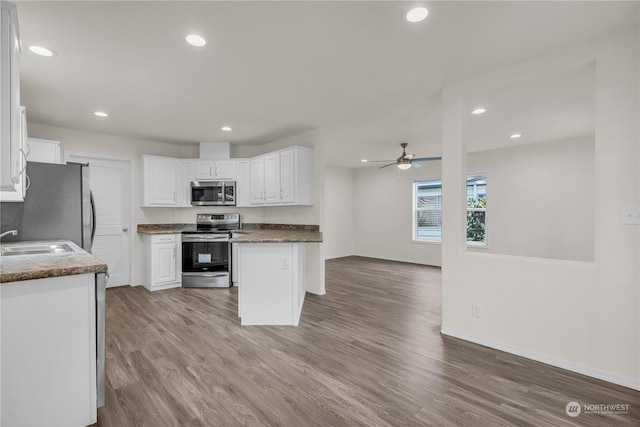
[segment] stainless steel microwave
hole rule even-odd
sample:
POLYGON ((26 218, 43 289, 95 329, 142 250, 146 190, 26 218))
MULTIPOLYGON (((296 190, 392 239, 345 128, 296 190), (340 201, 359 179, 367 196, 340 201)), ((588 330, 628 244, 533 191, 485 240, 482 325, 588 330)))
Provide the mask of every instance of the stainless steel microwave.
POLYGON ((236 181, 191 181, 191 205, 196 206, 236 206, 236 181))

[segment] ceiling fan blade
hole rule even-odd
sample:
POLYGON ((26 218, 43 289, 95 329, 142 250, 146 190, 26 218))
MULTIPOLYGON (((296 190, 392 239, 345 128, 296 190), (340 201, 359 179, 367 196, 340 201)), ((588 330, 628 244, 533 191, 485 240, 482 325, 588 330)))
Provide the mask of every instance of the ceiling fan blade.
POLYGON ((421 158, 415 158, 414 157, 413 162, 427 161, 430 161, 441 160, 441 157, 425 157, 421 158))
POLYGON ((416 161, 412 161, 411 166, 414 168, 421 168, 422 166, 421 164, 416 161))
POLYGON ((397 165, 396 164, 395 162, 382 166, 380 166, 379 169, 385 168, 393 165, 397 165))

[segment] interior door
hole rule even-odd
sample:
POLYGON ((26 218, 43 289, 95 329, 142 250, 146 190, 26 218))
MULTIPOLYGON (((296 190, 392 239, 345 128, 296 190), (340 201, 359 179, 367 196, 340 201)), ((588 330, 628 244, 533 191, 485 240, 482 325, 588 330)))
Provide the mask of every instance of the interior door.
POLYGON ((92 254, 108 265, 109 275, 107 287, 126 285, 130 284, 130 236, 132 232, 129 228, 131 223, 130 216, 130 161, 105 159, 69 154, 66 160, 81 163, 89 163, 90 186, 94 199, 96 211, 96 224, 95 235, 92 246, 92 254))

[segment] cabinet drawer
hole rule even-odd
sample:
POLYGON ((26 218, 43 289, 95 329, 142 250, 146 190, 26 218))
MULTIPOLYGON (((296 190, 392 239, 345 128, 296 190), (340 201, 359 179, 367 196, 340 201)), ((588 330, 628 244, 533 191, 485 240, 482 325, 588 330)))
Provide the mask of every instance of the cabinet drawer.
POLYGON ((156 235, 152 236, 152 244, 165 243, 175 243, 177 235, 173 234, 164 234, 160 235, 156 235))

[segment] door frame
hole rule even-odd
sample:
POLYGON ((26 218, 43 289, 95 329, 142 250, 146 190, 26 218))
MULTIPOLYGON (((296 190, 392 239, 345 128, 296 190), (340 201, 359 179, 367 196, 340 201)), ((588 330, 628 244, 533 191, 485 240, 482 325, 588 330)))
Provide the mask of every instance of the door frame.
POLYGON ((130 250, 129 259, 129 273, 130 281, 129 286, 138 286, 137 273, 134 268, 137 255, 137 249, 135 237, 137 235, 136 216, 136 206, 135 201, 137 196, 136 177, 137 175, 135 159, 130 157, 111 156, 92 153, 73 151, 64 151, 65 162, 73 162, 75 157, 90 159, 110 161, 117 161, 129 164, 130 173, 129 182, 131 190, 129 196, 129 228, 132 232, 129 233, 129 246, 130 250))

